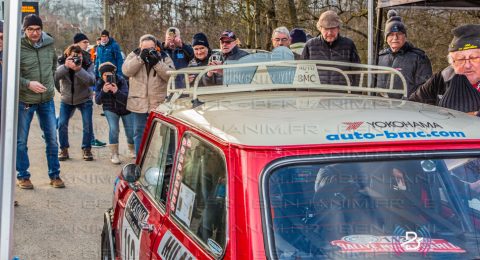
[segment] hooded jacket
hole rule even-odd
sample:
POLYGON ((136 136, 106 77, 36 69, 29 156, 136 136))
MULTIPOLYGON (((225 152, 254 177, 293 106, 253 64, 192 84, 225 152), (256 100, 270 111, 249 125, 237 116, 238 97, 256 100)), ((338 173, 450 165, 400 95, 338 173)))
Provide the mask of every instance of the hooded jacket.
MULTIPOLYGON (((358 55, 356 47, 354 43, 351 39, 338 35, 337 39, 330 44, 321 36, 313 38, 305 44, 302 54, 302 59, 307 60, 325 60, 355 63, 360 63, 360 59, 358 55)), ((346 81, 343 75, 332 71, 319 71, 320 83, 325 84, 346 85, 346 81)), ((358 77, 351 77, 352 85, 357 85, 358 77)), ((348 71, 349 70, 354 70, 354 68, 348 67, 341 67, 340 69, 348 71)))
POLYGON ((25 35, 21 37, 20 68, 20 81, 19 100, 28 104, 38 104, 50 101, 55 96, 54 79, 57 58, 55 53, 54 44, 54 39, 46 33, 42 32, 42 42, 40 47, 35 48, 25 35), (38 81, 46 87, 46 91, 42 93, 36 93, 28 88, 30 81, 38 81))
POLYGON ((167 84, 169 76, 166 72, 175 69, 173 62, 170 57, 166 57, 147 71, 147 66, 142 59, 138 56, 139 51, 137 50, 130 53, 125 60, 122 69, 125 76, 129 77, 129 82, 130 84, 127 105, 127 109, 132 112, 139 113, 147 113, 158 106, 162 102, 163 102, 166 96, 167 84))
MULTIPOLYGON (((414 92, 418 87, 426 82, 432 75, 432 68, 430 60, 423 50, 416 48, 407 41, 402 48, 397 52, 394 53, 390 48, 386 48, 379 53, 379 60, 378 65, 383 66, 390 67, 395 69, 402 73, 407 83, 407 96, 414 92)), ((390 80, 390 75, 379 75, 377 84, 380 88, 388 88, 390 80)), ((402 85, 401 80, 397 77, 395 77, 394 85, 394 89, 400 89, 402 85)), ((395 96, 393 97, 402 98, 399 96, 395 96)))

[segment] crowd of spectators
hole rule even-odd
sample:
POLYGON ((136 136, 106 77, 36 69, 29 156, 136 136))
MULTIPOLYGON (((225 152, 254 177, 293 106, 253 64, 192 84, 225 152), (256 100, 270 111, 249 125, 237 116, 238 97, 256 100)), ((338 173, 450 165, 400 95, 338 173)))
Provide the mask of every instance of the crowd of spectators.
MULTIPOLYGON (((92 119, 93 104, 102 105, 109 128, 109 144, 112 164, 121 163, 119 151, 119 121, 123 121, 127 142, 129 158, 134 158, 139 151, 149 112, 166 99, 167 82, 170 77, 166 71, 191 67, 220 65, 241 59, 250 54, 239 47, 239 36, 230 30, 224 30, 215 40, 220 46, 219 52, 213 52, 209 40, 205 34, 200 32, 194 35, 190 44, 182 39, 180 30, 175 27, 167 28, 163 42, 148 33, 139 38, 139 46, 125 57, 118 43, 106 29, 101 32, 94 46, 89 49, 89 38, 80 32, 74 36, 73 44, 68 46, 60 58, 55 57, 54 38, 43 30, 43 22, 37 15, 31 14, 24 17, 21 45, 17 150, 17 185, 24 189, 34 189, 30 179, 27 142, 33 114, 37 114, 45 143, 50 183, 55 189, 66 186, 60 177, 60 161, 70 160, 68 131, 69 121, 77 108, 82 115, 83 135, 81 146, 84 160, 90 161, 94 159, 90 148, 105 145, 94 136, 94 123, 92 119), (56 117, 54 102, 55 88, 61 95, 59 118, 56 117)), ((464 25, 453 30, 454 37, 448 49, 449 67, 432 75, 432 67, 427 54, 408 40, 406 26, 397 12, 390 10, 385 27, 385 39, 388 46, 379 52, 378 65, 392 67, 401 72, 407 83, 407 97, 392 96, 454 109, 476 115, 480 109, 480 25, 464 25)), ((326 60, 353 63, 361 63, 354 40, 341 35, 342 20, 333 10, 322 13, 317 23, 318 37, 312 37, 301 28, 289 29, 283 26, 274 29, 271 37, 272 49, 280 47, 290 49, 295 60, 326 60)), ((343 76, 331 71, 319 71, 320 84, 348 85, 343 76)), ((200 86, 223 83, 223 70, 217 69, 209 71, 199 82, 200 86)), ((194 75, 186 79, 181 75, 175 79, 175 88, 182 88, 196 79, 194 75)), ((385 88, 390 85, 390 78, 378 76, 376 86, 385 88)), ((401 82, 395 80, 393 87, 399 89, 401 82)), ((353 77, 351 82, 355 83, 357 79, 353 77)))

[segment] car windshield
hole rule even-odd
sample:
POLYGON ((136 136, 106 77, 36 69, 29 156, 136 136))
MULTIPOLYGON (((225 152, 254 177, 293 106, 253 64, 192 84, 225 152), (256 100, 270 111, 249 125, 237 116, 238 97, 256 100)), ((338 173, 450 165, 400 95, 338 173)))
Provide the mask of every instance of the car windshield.
POLYGON ((382 259, 389 257, 397 257, 409 259, 421 259, 425 257, 433 259, 477 259, 479 255, 480 207, 480 160, 476 158, 429 159, 364 162, 349 162, 294 164, 275 168, 266 174, 264 180, 266 206, 265 214, 268 227, 266 242, 269 248, 269 254, 272 259, 356 259, 360 257, 382 259))

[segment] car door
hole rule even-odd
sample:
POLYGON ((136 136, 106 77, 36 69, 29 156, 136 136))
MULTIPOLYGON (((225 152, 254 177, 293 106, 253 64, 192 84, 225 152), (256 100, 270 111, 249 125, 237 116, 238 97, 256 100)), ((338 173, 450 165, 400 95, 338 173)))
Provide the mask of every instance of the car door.
POLYGON ((165 220, 154 247, 153 259, 209 259, 220 258, 225 255, 228 240, 227 193, 227 181, 226 160, 222 150, 206 140, 187 131, 183 137, 178 151, 175 169, 175 175, 169 197, 168 207, 169 215, 165 220))
POLYGON ((140 169, 141 175, 136 187, 133 188, 127 199, 124 212, 121 223, 120 244, 122 259, 151 259, 152 255, 151 253, 153 244, 164 221, 166 206, 166 202, 172 169, 173 157, 175 153, 176 137, 175 127, 158 120, 154 120, 150 129, 148 138, 146 139, 145 150, 140 161, 140 169))

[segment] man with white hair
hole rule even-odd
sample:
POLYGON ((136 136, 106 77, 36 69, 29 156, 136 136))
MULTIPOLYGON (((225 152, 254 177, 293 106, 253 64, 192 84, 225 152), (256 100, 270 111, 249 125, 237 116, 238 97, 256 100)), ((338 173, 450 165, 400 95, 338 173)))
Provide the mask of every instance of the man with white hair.
MULTIPOLYGON (((307 42, 303 50, 302 58, 306 60, 326 60, 355 63, 360 63, 360 59, 357 52, 356 46, 352 40, 339 34, 341 22, 340 17, 333 11, 329 10, 321 14, 321 15, 317 23, 317 29, 321 32, 321 36, 313 38, 307 42)), ((339 73, 331 71, 319 71, 320 83, 327 84, 346 85, 345 77, 339 73)), ((343 70, 352 70, 350 67, 342 67, 343 70)), ((354 79, 353 85, 357 84, 354 79)), ((351 78, 356 79, 356 76, 351 78)))
POLYGON ((435 74, 424 84, 409 96, 409 100, 435 105, 468 113, 479 116, 480 104, 480 24, 466 24, 458 27, 452 30, 454 36, 452 41, 449 46, 448 60, 451 66, 435 74))
POLYGON ((275 48, 281 46, 287 47, 289 48, 291 40, 289 31, 286 27, 282 26, 275 29, 272 34, 272 44, 273 48, 275 48))

